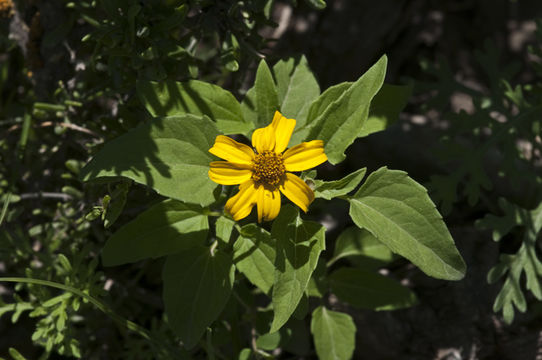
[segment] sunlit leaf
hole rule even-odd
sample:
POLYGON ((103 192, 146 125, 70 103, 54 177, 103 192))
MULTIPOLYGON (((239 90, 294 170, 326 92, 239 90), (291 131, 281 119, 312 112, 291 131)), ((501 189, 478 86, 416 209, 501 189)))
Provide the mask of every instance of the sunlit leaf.
POLYGON ((309 108, 314 99, 316 99, 320 93, 320 88, 313 74, 308 66, 306 58, 302 56, 298 58, 291 58, 285 61, 279 61, 273 68, 273 74, 276 80, 278 97, 281 113, 288 118, 294 118, 297 122, 296 126, 299 127, 305 123, 309 108))
POLYGON ((412 86, 401 86, 397 85, 383 84, 382 88, 381 88, 372 100, 367 121, 361 130, 359 137, 370 135, 372 133, 384 130, 399 119, 399 114, 406 105, 409 98, 412 92, 412 86))
POLYGON ((167 80, 162 82, 146 81, 137 81, 137 92, 143 104, 152 116, 157 117, 171 116, 188 114, 201 116, 205 115, 215 122, 220 132, 227 134, 247 133, 252 128, 252 124, 244 121, 240 104, 230 92, 216 85, 198 80, 192 80, 184 82, 178 82, 167 80))
POLYGON ((276 255, 275 244, 268 232, 255 224, 249 224, 242 227, 240 235, 234 245, 234 262, 239 271, 243 273, 249 281, 258 287, 265 293, 269 293, 274 282, 275 260, 276 255))
POLYGON ((428 275, 438 278, 450 280, 458 280, 464 277, 466 266, 461 256, 456 248, 453 240, 434 204, 429 197, 425 188, 413 180, 404 171, 390 170, 384 167, 371 174, 355 195, 350 200, 350 215, 357 226, 368 230, 380 241, 390 248, 394 252, 406 257, 428 275))
POLYGON ((345 195, 356 188, 364 177, 367 168, 362 168, 346 176, 339 180, 331 181, 313 180, 315 188, 314 189, 315 196, 318 198, 323 198, 329 200, 336 197, 345 195))
POLYGON ((186 202, 207 205, 215 201, 213 190, 218 186, 208 178, 209 163, 215 159, 208 151, 213 145, 216 137, 219 133, 214 123, 206 117, 202 118, 190 115, 157 118, 150 122, 139 126, 133 130, 107 143, 81 171, 81 178, 85 181, 95 180, 101 178, 125 177, 152 188, 162 195, 186 202))
POLYGON ((355 263, 361 262, 365 267, 374 268, 385 265, 394 259, 394 255, 388 247, 378 240, 367 230, 353 226, 344 230, 339 236, 336 241, 333 257, 328 263, 330 265, 342 258, 356 259, 355 263))
POLYGON ((291 206, 284 206, 272 226, 271 236, 276 243, 277 253, 275 263, 275 272, 272 296, 272 301, 274 312, 274 317, 270 332, 274 332, 281 328, 295 311, 316 266, 321 251, 325 249, 325 228, 317 223, 304 221, 300 218, 297 210, 291 206))
MULTIPOLYGON (((382 86, 386 72, 387 60, 386 56, 384 56, 335 100, 330 103, 322 112, 316 114, 309 110, 309 117, 307 121, 307 125, 310 129, 307 139, 319 139, 324 141, 326 154, 330 163, 336 164, 344 160, 345 157, 344 152, 359 135, 366 123, 367 118, 369 114, 369 108, 373 98, 382 86), (310 118, 311 114, 317 118, 310 118)), ((321 96, 327 96, 326 91, 321 96)))
POLYGON ((355 339, 356 327, 351 317, 347 314, 329 310, 322 306, 318 306, 312 313, 311 328, 311 333, 313 334, 317 355, 320 360, 348 360, 352 357, 355 346, 355 339))
POLYGON ((257 71, 254 86, 247 93, 241 105, 243 115, 246 121, 250 121, 258 128, 267 126, 273 118, 275 111, 279 110, 279 102, 277 90, 272 74, 265 60, 261 60, 257 71))

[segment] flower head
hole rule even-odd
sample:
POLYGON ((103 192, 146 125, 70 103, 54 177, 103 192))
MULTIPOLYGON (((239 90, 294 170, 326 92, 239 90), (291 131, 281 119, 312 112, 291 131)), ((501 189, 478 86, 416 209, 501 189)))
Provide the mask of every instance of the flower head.
POLYGON ((255 150, 226 136, 219 135, 209 152, 227 161, 215 161, 210 163, 209 177, 214 182, 224 185, 239 185, 239 192, 227 201, 225 208, 235 220, 239 220, 249 215, 253 207, 257 204, 258 221, 267 220, 272 220, 278 215, 281 205, 281 193, 306 212, 310 203, 314 200, 314 193, 299 177, 291 173, 310 169, 326 161, 327 157, 324 152, 323 141, 317 140, 302 143, 286 150, 296 123, 295 119, 287 119, 280 112, 276 111, 272 123, 266 127, 255 130, 252 136, 252 144, 255 150))
POLYGON ((14 13, 14 5, 12 1, 13 0, 0 0, 0 18, 4 17, 5 18, 10 18, 14 13))

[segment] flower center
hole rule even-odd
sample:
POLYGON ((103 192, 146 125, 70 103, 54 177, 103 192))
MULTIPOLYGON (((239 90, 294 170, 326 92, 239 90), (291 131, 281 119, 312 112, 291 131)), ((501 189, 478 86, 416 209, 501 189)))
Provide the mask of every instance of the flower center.
POLYGON ((253 161, 254 164, 253 169, 252 179, 266 184, 273 185, 277 185, 281 180, 285 172, 285 168, 282 156, 282 154, 271 151, 265 151, 257 155, 253 161))

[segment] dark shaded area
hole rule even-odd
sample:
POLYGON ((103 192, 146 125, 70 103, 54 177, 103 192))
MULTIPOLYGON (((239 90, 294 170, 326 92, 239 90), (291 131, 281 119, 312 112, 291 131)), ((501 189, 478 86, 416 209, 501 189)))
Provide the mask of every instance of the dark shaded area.
MULTIPOLYGON (((528 82, 535 76, 527 66, 527 45, 534 43, 535 19, 542 17, 542 4, 538 1, 475 0, 457 1, 404 0, 358 1, 328 1, 328 8, 320 13, 310 10, 289 12, 278 7, 275 16, 289 25, 275 46, 273 56, 282 57, 301 52, 306 54, 310 66, 316 74, 322 89, 343 81, 354 81, 362 74, 384 53, 388 55, 389 63, 386 83, 398 84, 413 83, 415 87, 429 78, 420 65, 423 58, 432 63, 445 59, 450 65, 451 76, 473 87, 482 88, 487 80, 483 72, 473 64, 476 51, 483 50, 485 40, 491 40, 502 53, 499 61, 506 64, 516 62, 521 64, 519 78, 506 80, 528 82)), ((531 294, 526 295, 530 310, 525 314, 517 313, 513 325, 505 325, 500 314, 493 313, 493 303, 502 283, 488 285, 486 275, 503 251, 491 238, 490 232, 475 229, 474 222, 489 211, 480 205, 473 207, 460 201, 445 219, 460 251, 468 266, 466 279, 458 282, 447 282, 429 278, 411 265, 399 264, 390 268, 391 274, 412 288, 420 298, 420 304, 414 308, 389 312, 358 311, 332 298, 331 307, 350 313, 354 318, 357 326, 355 359, 538 359, 541 353, 540 338, 540 321, 531 309, 537 302, 531 294)), ((440 172, 445 165, 432 152, 438 140, 438 131, 449 121, 440 113, 424 113, 423 108, 427 100, 418 87, 397 124, 384 131, 356 141, 347 151, 347 159, 337 167, 323 166, 319 172, 324 178, 337 179, 343 174, 365 166, 371 171, 383 166, 407 171, 417 181, 427 184, 430 176, 440 172)), ((350 224, 348 218, 343 219, 345 209, 332 209, 334 228, 328 234, 328 253, 333 245, 329 240, 350 224)), ((495 197, 510 193, 499 179, 492 179, 496 187, 492 190, 495 197)), ((443 100, 458 108, 468 108, 469 104, 461 99, 450 99, 451 94, 443 100)), ((331 210, 333 203, 325 205, 331 210)))

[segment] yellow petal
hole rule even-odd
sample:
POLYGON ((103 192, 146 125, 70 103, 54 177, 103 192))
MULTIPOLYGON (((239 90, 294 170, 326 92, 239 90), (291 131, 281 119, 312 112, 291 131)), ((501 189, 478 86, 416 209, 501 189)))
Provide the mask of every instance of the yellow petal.
POLYGON ((271 125, 275 131, 275 145, 274 152, 280 153, 284 151, 287 147, 296 124, 296 119, 289 119, 285 117, 278 111, 276 111, 271 125))
POLYGON ((282 184, 279 187, 280 191, 290 200, 295 204, 301 208, 306 213, 310 204, 314 199, 314 194, 312 190, 305 183, 305 182, 295 175, 290 173, 285 173, 286 177, 282 184))
POLYGON ((272 220, 278 216, 281 206, 281 201, 280 192, 278 189, 260 185, 257 190, 258 192, 257 200, 258 222, 261 222, 263 218, 263 220, 268 221, 272 220))
POLYGON ((303 171, 314 167, 328 160, 324 150, 324 145, 322 140, 314 140, 309 142, 304 142, 289 149, 283 154, 284 164, 287 171, 303 171))
POLYGON ((226 185, 236 185, 241 184, 251 179, 252 173, 251 166, 244 164, 238 164, 225 161, 215 161, 210 163, 210 169, 208 173, 211 180, 219 184, 226 185))
POLYGON ((225 210, 232 215, 235 221, 242 219, 249 215, 253 207, 256 203, 257 199, 257 193, 256 189, 255 184, 252 180, 250 180, 240 185, 238 193, 227 201, 225 206, 225 210))
POLYGON ((259 152, 257 153, 262 153, 265 151, 273 151, 275 144, 275 132, 273 127, 270 125, 263 128, 256 129, 253 133, 252 138, 252 144, 255 149, 259 152))
POLYGON ((247 145, 238 142, 226 136, 222 135, 218 135, 215 140, 213 147, 208 151, 216 156, 228 161, 241 164, 251 164, 254 157, 254 151, 247 145))

